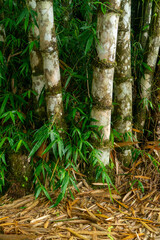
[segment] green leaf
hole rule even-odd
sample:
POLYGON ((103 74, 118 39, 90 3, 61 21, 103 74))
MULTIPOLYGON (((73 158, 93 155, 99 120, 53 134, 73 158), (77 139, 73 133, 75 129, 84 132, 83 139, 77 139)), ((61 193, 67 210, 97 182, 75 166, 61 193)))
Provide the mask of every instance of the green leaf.
POLYGON ((94 149, 94 148, 91 143, 87 142, 89 141, 84 141, 84 144, 92 149, 94 149))
POLYGON ((107 10, 106 6, 105 6, 101 4, 101 10, 103 14, 106 14, 106 10, 107 10))
MULTIPOLYGON (((7 112, 7 114, 3 122, 3 124, 9 120, 10 118, 10 114, 9 113, 11 112, 7 112)), ((3 115, 2 114, 2 116, 3 116, 3 115)))
POLYGON ((13 147, 14 143, 14 140, 12 138, 8 137, 8 141, 11 147, 13 147))
POLYGON ((72 153, 72 146, 69 146, 71 147, 67 150, 66 159, 67 160, 71 157, 72 153))
POLYGON ((35 199, 37 199, 41 192, 42 191, 41 187, 39 187, 36 192, 35 197, 35 199))
POLYGON ((23 55, 28 51, 29 47, 29 45, 27 45, 26 48, 24 48, 23 52, 20 54, 23 55))
POLYGON ((0 111, 0 115, 4 112, 5 108, 6 105, 9 98, 9 94, 7 94, 4 99, 3 103, 2 103, 0 111))
POLYGON ((9 98, 13 109, 15 109, 14 98, 13 100, 13 95, 10 94, 9 98))
POLYGON ((57 147, 57 142, 56 140, 52 147, 52 150, 54 155, 56 159, 58 158, 57 147))
POLYGON ((78 156, 78 150, 77 148, 73 155, 73 159, 75 163, 76 163, 78 156))
POLYGON ((111 132, 110 139, 113 147, 114 143, 114 134, 111 132))
POLYGON ((91 35, 88 40, 86 46, 85 51, 85 55, 88 53, 92 45, 93 41, 93 35, 91 35))
POLYGON ((50 208, 55 207, 60 203, 63 198, 63 194, 61 192, 58 196, 58 198, 56 200, 55 204, 50 207, 50 208))
POLYGON ((30 13, 33 19, 34 24, 38 27, 37 21, 36 20, 37 12, 31 9, 30 8, 30 13))
POLYGON ((45 181, 45 175, 46 177, 45 170, 43 164, 43 163, 42 161, 42 165, 41 169, 44 181, 45 181))
POLYGON ((113 201, 111 190, 110 183, 111 185, 111 180, 109 176, 107 174, 106 179, 106 181, 107 183, 110 196, 111 200, 113 201))
POLYGON ((45 170, 46 168, 46 170, 48 174, 52 174, 52 170, 51 170, 50 166, 47 166, 49 165, 45 162, 43 163, 45 170))
POLYGON ((137 179, 133 181, 129 189, 131 190, 133 186, 138 180, 139 179, 137 179))
POLYGON ((102 168, 98 168, 98 170, 96 174, 96 180, 97 182, 99 178, 102 173, 102 168))
POLYGON ((29 52, 30 54, 33 49, 35 42, 33 40, 31 43, 30 41, 29 48, 29 52))
POLYGON ((35 145, 32 149, 29 155, 29 157, 33 156, 35 152, 39 149, 42 144, 46 139, 46 136, 43 136, 35 145))
POLYGON ((83 76, 79 75, 75 73, 73 73, 73 77, 75 77, 79 79, 85 80, 86 78, 83 76))
POLYGON ((151 67, 147 64, 143 62, 142 65, 147 69, 152 72, 152 71, 151 67))
POLYGON ((16 152, 19 150, 23 142, 22 138, 18 143, 16 148, 16 152))
POLYGON ((65 82, 65 87, 64 88, 66 89, 72 77, 72 75, 70 75, 67 79, 66 84, 65 82))
POLYGON ((0 62, 3 64, 4 63, 2 51, 0 51, 0 62))
POLYGON ((41 188, 43 191, 48 200, 51 200, 49 201, 53 202, 48 192, 44 186, 42 184, 41 188))
POLYGON ((69 188, 69 192, 71 196, 72 200, 76 199, 75 198, 73 194, 69 188))
POLYGON ((142 192, 144 193, 144 187, 142 183, 138 180, 138 184, 142 192))
POLYGON ((142 30, 142 31, 146 31, 144 30, 149 29, 149 25, 145 25, 142 30))
POLYGON ((66 110, 67 110, 70 98, 70 96, 68 94, 65 101, 66 102, 65 106, 66 110))
POLYGON ((24 28, 26 32, 28 26, 29 20, 29 12, 27 10, 26 15, 24 24, 24 28))
POLYGON ((3 164, 7 166, 7 164, 5 159, 5 155, 6 154, 2 153, 1 152, 0 157, 2 160, 3 164))
POLYGON ((36 178, 39 177, 42 171, 42 163, 41 163, 37 166, 39 167, 36 167, 34 174, 36 177, 36 178))
POLYGON ((69 175, 67 171, 65 174, 65 177, 64 177, 61 189, 61 192, 58 197, 55 204, 53 205, 54 207, 58 205, 59 203, 63 198, 66 192, 67 186, 68 188, 69 180, 69 175))
POLYGON ((12 10, 13 6, 13 0, 9 0, 9 9, 12 10))
POLYGON ((49 144, 45 150, 42 155, 46 153, 50 150, 57 140, 55 140, 49 144))
POLYGON ((25 19, 27 12, 28 14, 28 10, 29 9, 25 8, 20 15, 17 20, 17 23, 15 24, 19 25, 22 21, 24 19, 25 19))
POLYGON ((67 187, 68 187, 69 179, 69 174, 67 170, 65 173, 65 179, 64 177, 61 189, 63 195, 65 195, 67 187))
POLYGON ((4 170, 1 169, 1 178, 3 186, 4 186, 5 180, 5 179, 4 176, 5 178, 4 174, 4 170))
POLYGON ((24 116, 21 112, 17 111, 16 112, 16 113, 18 116, 21 122, 23 123, 25 118, 24 117, 24 116))
POLYGON ((60 159, 62 159, 63 154, 64 150, 63 140, 62 142, 61 140, 57 142, 58 144, 58 151, 60 159))
POLYGON ((75 189, 79 192, 79 190, 76 184, 74 178, 73 180, 71 176, 70 179, 70 180, 75 189))
POLYGON ((24 140, 23 143, 24 147, 28 150, 29 153, 30 151, 30 149, 28 145, 24 140))
POLYGON ((15 126, 15 116, 12 111, 11 113, 10 111, 10 116, 12 120, 12 121, 14 124, 15 126))
POLYGON ((5 137, 1 140, 0 145, 0 149, 2 147, 4 143, 7 138, 8 137, 5 137))
POLYGON ((59 178, 60 176, 60 181, 62 182, 65 177, 66 171, 64 168, 62 169, 60 169, 62 170, 58 172, 59 178))
POLYGON ((112 129, 113 133, 113 135, 117 138, 118 138, 119 141, 122 140, 122 134, 118 132, 114 129, 112 129))

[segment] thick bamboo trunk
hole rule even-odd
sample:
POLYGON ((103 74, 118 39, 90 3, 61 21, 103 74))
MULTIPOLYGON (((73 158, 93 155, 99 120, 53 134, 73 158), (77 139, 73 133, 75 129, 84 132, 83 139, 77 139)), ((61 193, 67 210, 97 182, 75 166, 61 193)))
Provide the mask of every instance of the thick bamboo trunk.
POLYGON ((44 72, 46 83, 46 101, 48 117, 51 120, 55 119, 54 120, 55 124, 62 126, 63 113, 62 94, 61 87, 60 72, 58 54, 56 37, 55 30, 54 22, 53 7, 53 1, 45 0, 47 1, 39 0, 37 2, 38 18, 40 37, 40 48, 42 53, 43 59, 43 64, 44 72))
MULTIPOLYGON (((39 30, 38 28, 33 21, 33 19, 31 19, 32 25, 32 27, 29 32, 29 40, 30 44, 33 42, 35 42, 33 48, 30 53, 30 63, 32 71, 32 89, 37 93, 35 107, 36 111, 38 116, 37 116, 39 120, 37 122, 44 119, 45 117, 45 109, 44 104, 40 107, 38 103, 40 96, 41 92, 45 85, 45 79, 43 69, 43 60, 41 52, 36 46, 36 42, 38 43, 39 34, 39 30)), ((31 9, 36 12, 37 9, 36 4, 36 0, 28 0, 28 4, 31 9)))
POLYGON ((153 1, 149 0, 145 0, 144 4, 143 5, 144 7, 143 12, 142 29, 141 44, 143 48, 144 49, 145 49, 149 34, 149 29, 151 21, 152 11, 152 7, 153 1))
POLYGON ((140 114, 138 116, 138 126, 142 131, 144 128, 145 122, 147 117, 146 110, 148 110, 148 106, 144 103, 151 99, 151 94, 153 82, 153 78, 156 66, 158 54, 159 53, 160 41, 160 9, 158 5, 156 3, 155 8, 153 14, 151 27, 150 32, 149 40, 149 44, 147 48, 147 54, 145 58, 146 59, 146 63, 150 69, 145 69, 144 75, 145 76, 141 78, 141 94, 142 102, 140 110, 140 114))
POLYGON ((93 107, 91 113, 91 117, 97 120, 94 124, 98 125, 103 127, 101 134, 102 138, 102 142, 101 146, 96 146, 100 151, 100 159, 106 166, 109 162, 110 150, 110 144, 109 140, 110 136, 111 120, 112 96, 113 86, 113 82, 115 63, 116 50, 119 15, 120 15, 118 11, 120 7, 120 0, 111 0, 109 6, 109 10, 104 15, 101 11, 98 13, 97 26, 97 36, 98 40, 97 47, 97 57, 94 69, 93 76, 92 89, 93 103, 93 107))
MULTIPOLYGON (((0 26, 0 42, 4 43, 5 39, 5 30, 3 25, 1 23, 0 26)), ((0 21, 4 19, 4 15, 2 12, 0 15, 0 21)), ((3 0, 0 0, 0 7, 2 10, 3 4, 3 0)))
MULTIPOLYGON (((155 121, 156 123, 156 139, 154 139, 160 141, 160 113, 159 109, 160 103, 160 87, 159 89, 160 83, 160 65, 157 66, 156 79, 156 103, 155 101, 156 107, 156 115, 154 120, 157 120, 155 121)), ((160 155, 160 150, 159 152, 159 157, 160 155)))
MULTIPOLYGON (((116 59, 117 65, 115 69, 114 88, 114 92, 116 105, 114 111, 114 115, 116 116, 116 120, 114 123, 114 127, 116 131, 123 134, 128 132, 132 134, 132 88, 131 65, 131 41, 130 37, 131 31, 131 0, 122 0, 121 5, 122 14, 120 17, 118 34, 117 51, 116 59)), ((119 155, 119 160, 121 160, 125 165, 129 165, 131 161, 131 149, 124 147, 119 155)))

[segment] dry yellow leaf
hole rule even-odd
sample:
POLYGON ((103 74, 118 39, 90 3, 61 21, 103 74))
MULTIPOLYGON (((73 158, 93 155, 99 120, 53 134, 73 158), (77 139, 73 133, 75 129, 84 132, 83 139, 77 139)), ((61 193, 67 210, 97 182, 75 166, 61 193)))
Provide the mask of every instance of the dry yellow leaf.
POLYGON ((141 221, 141 224, 147 228, 150 232, 156 233, 156 231, 154 230, 144 222, 141 221))
MULTIPOLYGON (((138 234, 131 234, 126 237, 121 240, 126 240, 133 239, 138 236, 136 235, 138 234)), ((144 233, 141 233, 137 235, 139 236, 139 237, 144 235, 144 233)))

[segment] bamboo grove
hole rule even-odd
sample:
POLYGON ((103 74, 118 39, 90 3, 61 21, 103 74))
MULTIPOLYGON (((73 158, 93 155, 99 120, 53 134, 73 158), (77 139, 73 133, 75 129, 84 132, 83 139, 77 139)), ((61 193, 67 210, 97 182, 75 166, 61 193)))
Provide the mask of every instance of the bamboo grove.
POLYGON ((115 156, 125 167, 131 167, 140 155, 149 154, 151 160, 158 169, 159 163, 159 148, 160 120, 159 109, 160 93, 159 89, 160 79, 160 62, 159 57, 160 35, 160 7, 159 0, 113 0, 106 1, 50 0, 0 0, 0 100, 1 104, 0 111, 1 130, 0 147, 0 191, 5 190, 14 182, 26 192, 30 191, 31 185, 34 186, 36 197, 42 192, 50 199, 48 191, 61 187, 61 192, 57 200, 56 204, 64 197, 67 187, 72 185, 76 188, 75 174, 79 171, 84 173, 91 172, 95 177, 94 181, 101 179, 109 185, 114 185, 114 160, 115 156), (147 141, 156 143, 156 154, 148 153, 143 147, 147 141))

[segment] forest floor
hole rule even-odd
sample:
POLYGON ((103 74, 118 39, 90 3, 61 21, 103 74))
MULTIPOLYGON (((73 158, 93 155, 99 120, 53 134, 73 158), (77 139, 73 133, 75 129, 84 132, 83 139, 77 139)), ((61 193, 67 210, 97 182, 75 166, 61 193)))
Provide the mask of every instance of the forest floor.
POLYGON ((55 202, 59 192, 51 193, 51 198, 53 199, 53 203, 49 202, 44 195, 35 200, 34 194, 25 196, 19 199, 13 201, 7 194, 0 198, 0 240, 28 240, 32 239, 41 240, 51 240, 55 239, 70 240, 97 240, 101 239, 120 240, 136 239, 141 240, 160 240, 160 175, 152 163, 146 160, 140 159, 138 162, 134 163, 131 170, 116 164, 115 182, 118 192, 114 189, 111 189, 113 201, 111 201, 110 194, 107 186, 102 186, 101 182, 89 186, 85 179, 81 178, 78 182, 79 192, 72 188, 70 189, 74 197, 73 200, 69 194, 57 207, 49 208, 55 202))

